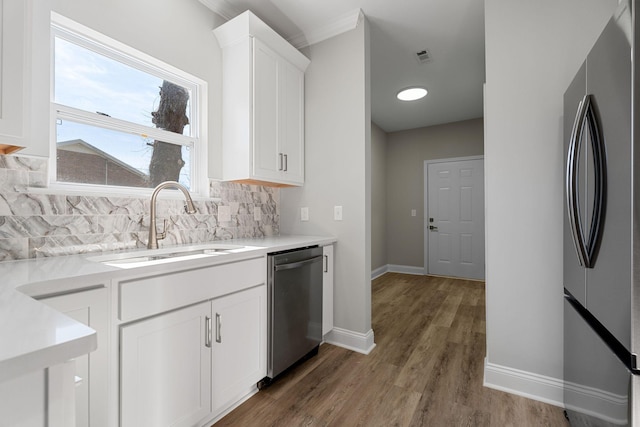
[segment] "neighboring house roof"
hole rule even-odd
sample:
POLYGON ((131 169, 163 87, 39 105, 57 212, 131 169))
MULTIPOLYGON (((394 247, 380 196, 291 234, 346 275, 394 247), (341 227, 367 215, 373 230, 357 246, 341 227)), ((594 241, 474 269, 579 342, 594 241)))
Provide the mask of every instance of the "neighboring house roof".
POLYGON ((58 150, 70 151, 97 155, 110 161, 127 170, 132 173, 137 175, 144 179, 148 179, 149 175, 114 157, 81 139, 58 142, 57 147, 58 150))

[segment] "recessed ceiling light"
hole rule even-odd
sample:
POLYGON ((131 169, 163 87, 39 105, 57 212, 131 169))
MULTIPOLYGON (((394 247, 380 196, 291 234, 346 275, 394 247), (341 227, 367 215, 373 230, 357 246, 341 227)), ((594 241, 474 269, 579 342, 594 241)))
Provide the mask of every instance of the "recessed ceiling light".
POLYGON ((399 100, 406 101, 411 101, 420 99, 427 95, 427 90, 422 87, 410 87, 402 90, 398 92, 397 97, 399 100))

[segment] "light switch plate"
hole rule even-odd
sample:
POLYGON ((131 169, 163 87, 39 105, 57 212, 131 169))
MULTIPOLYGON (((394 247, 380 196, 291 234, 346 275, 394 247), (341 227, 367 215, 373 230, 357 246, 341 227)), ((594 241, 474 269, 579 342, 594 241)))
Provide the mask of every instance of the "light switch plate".
POLYGON ((411 216, 414 217, 415 217, 417 213, 416 210, 417 209, 412 209, 411 212, 411 216))
POLYGON ((261 221, 261 210, 259 206, 255 206, 254 209, 254 221, 261 221))
POLYGON ((218 221, 221 222, 227 222, 231 221, 231 210, 230 206, 218 206, 218 221))
POLYGON ((309 208, 307 207, 301 207, 301 221, 309 221, 309 208))
POLYGON ((341 221, 343 216, 343 213, 342 206, 334 206, 334 220, 339 221, 341 221))

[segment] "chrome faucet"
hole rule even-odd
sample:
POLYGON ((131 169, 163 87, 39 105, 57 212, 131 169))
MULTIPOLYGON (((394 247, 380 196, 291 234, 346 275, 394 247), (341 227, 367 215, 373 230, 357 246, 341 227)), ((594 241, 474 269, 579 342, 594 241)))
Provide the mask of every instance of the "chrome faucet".
POLYGON ((179 189, 184 194, 186 202, 185 209, 186 213, 193 214, 196 212, 192 199, 187 189, 182 185, 174 181, 165 181, 156 186, 152 194, 150 204, 150 224, 148 246, 147 244, 148 249, 158 249, 158 240, 164 239, 166 235, 167 220, 164 219, 163 232, 157 234, 156 225, 156 199, 158 194, 162 189, 170 187, 179 189))

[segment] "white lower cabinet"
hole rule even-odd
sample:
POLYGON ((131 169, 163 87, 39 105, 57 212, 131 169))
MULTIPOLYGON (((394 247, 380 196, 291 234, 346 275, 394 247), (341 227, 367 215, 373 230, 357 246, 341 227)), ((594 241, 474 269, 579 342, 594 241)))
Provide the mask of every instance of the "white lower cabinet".
POLYGON ((211 415, 211 354, 207 336, 207 324, 211 311, 211 302, 205 302, 165 314, 125 326, 121 328, 121 427, 164 426, 194 426, 201 420, 211 415))
POLYGON ((249 394, 256 390, 256 383, 266 375, 266 284, 254 287, 126 325, 121 327, 120 338, 121 358, 120 362, 121 380, 121 427, 160 426, 191 426, 204 425, 249 394))
POLYGON ((334 292, 334 245, 328 245, 323 247, 323 310, 323 319, 322 332, 323 336, 330 332, 333 328, 334 324, 334 320, 333 316, 334 312, 333 308, 334 292))
POLYGON ((42 302, 76 320, 89 326, 97 332, 98 345, 96 350, 88 354, 75 359, 75 415, 77 427, 98 427, 107 426, 108 396, 109 313, 108 308, 108 288, 100 288, 58 296, 40 299, 42 302))
POLYGON ((212 345, 213 353, 213 407, 215 414, 223 411, 249 393, 259 380, 266 376, 266 337, 267 333, 266 322, 266 286, 260 286, 216 299, 212 301, 213 314, 213 341, 212 345))

